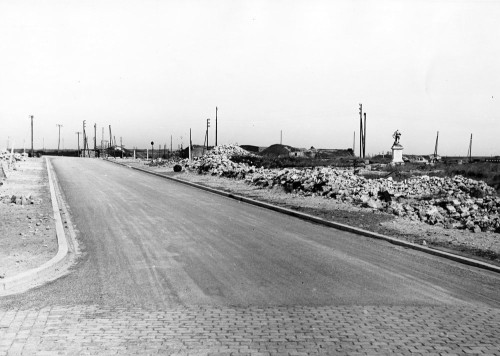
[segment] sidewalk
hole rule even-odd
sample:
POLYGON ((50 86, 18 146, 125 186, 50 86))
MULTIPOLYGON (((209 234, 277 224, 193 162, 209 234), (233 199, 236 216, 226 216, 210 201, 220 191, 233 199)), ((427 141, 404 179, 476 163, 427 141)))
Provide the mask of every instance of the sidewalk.
POLYGON ((52 258, 57 252, 58 247, 50 195, 48 177, 45 159, 39 158, 28 158, 27 161, 17 162, 17 170, 8 171, 8 178, 0 188, 0 214, 2 221, 0 228, 0 282, 30 269, 38 267, 52 258), (19 198, 12 200, 12 196, 19 198))

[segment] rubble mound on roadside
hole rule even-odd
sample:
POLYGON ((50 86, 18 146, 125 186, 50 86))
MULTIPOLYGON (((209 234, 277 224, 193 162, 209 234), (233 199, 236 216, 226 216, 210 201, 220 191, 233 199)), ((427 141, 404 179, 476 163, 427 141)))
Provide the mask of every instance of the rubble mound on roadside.
POLYGON ((244 179, 247 183, 261 187, 280 187, 290 193, 306 196, 318 196, 333 199, 419 221, 448 228, 467 229, 474 232, 485 231, 494 231, 500 234, 500 200, 494 188, 481 181, 477 181, 458 175, 451 178, 419 176, 399 181, 388 178, 369 179, 355 174, 353 170, 327 167, 319 167, 312 169, 270 169, 258 168, 244 163, 236 163, 230 160, 235 155, 245 156, 252 154, 234 145, 216 146, 216 148, 200 158, 190 163, 187 159, 180 163, 184 166, 199 173, 239 179, 244 179))
POLYGON ((236 163, 230 160, 233 156, 252 156, 254 155, 236 145, 221 145, 215 147, 211 150, 201 157, 193 159, 190 163, 188 159, 181 160, 180 164, 189 169, 198 171, 200 173, 208 173, 214 175, 243 178, 246 174, 256 168, 249 167, 243 163, 236 163))
POLYGON ((216 146, 211 150, 207 153, 207 156, 212 156, 223 155, 229 158, 233 157, 234 156, 248 156, 252 155, 251 153, 240 147, 236 145, 228 144, 226 145, 222 145, 216 146))
POLYGON ((0 202, 6 204, 24 205, 39 204, 40 204, 42 200, 34 198, 32 195, 14 194, 12 195, 0 195, 0 202))

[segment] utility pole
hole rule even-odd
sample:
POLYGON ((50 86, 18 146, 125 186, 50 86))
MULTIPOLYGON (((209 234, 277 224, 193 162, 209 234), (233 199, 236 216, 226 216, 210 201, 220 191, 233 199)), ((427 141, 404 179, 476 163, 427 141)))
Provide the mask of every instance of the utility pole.
POLYGON ((360 102, 359 106, 360 124, 360 145, 359 156, 361 159, 363 148, 363 129, 362 112, 362 105, 360 102))
POLYGON ((56 124, 56 126, 58 126, 59 135, 58 138, 58 149, 57 153, 59 156, 60 144, 60 130, 63 125, 61 124, 56 124))
POLYGON ((121 157, 123 160, 123 149, 122 138, 120 135, 120 139, 121 153, 121 157))
POLYGON ((193 161, 192 160, 192 141, 191 136, 192 138, 191 131, 191 127, 190 129, 189 144, 189 162, 193 161))
POLYGON ((208 144, 206 143, 207 141, 207 131, 206 131, 204 139, 203 148, 203 153, 202 153, 204 156, 205 152, 206 147, 207 149, 208 144))
POLYGON ((439 130, 437 133, 435 145, 434 155, 434 159, 437 160, 438 148, 439 130))
POLYGON ((31 157, 34 157, 33 138, 33 117, 35 116, 31 115, 30 114, 31 122, 31 157))
POLYGON ((206 148, 207 146, 207 152, 209 149, 209 138, 208 140, 209 134, 209 130, 208 130, 210 126, 210 118, 208 118, 207 121, 207 126, 206 133, 207 143, 206 148))
POLYGON ((96 142, 96 122, 94 125, 94 154, 97 149, 96 142))
POLYGON ((87 153, 90 158, 90 155, 88 151, 88 137, 86 134, 86 120, 83 120, 83 155, 85 158, 85 152, 87 149, 87 153))
POLYGON ((78 157, 80 157, 80 139, 79 141, 80 133, 82 132, 74 132, 77 134, 78 144, 78 152, 77 150, 78 154, 78 157))
POLYGON ((366 113, 364 113, 364 125, 363 142, 363 159, 365 158, 366 148, 366 113))
POLYGON ((112 142, 112 134, 111 125, 109 125, 109 133, 110 137, 109 144, 109 148, 111 148, 113 140, 112 142))
POLYGON ((215 146, 217 146, 217 127, 218 129, 217 120, 218 109, 216 106, 216 119, 215 134, 215 146))
POLYGON ((473 162, 472 161, 472 134, 471 132, 470 141, 468 153, 468 155, 469 163, 473 162))

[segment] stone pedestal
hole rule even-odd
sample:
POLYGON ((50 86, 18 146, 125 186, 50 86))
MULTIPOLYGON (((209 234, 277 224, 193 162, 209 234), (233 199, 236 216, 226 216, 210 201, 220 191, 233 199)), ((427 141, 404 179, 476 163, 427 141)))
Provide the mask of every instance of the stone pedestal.
POLYGON ((399 144, 394 144, 391 149, 392 149, 392 159, 391 164, 404 164, 403 157, 403 146, 399 144))

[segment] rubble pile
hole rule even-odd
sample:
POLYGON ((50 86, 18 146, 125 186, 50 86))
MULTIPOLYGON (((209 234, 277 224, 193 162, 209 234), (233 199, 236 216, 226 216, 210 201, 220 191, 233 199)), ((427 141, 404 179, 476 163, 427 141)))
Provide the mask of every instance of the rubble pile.
POLYGON ((368 179, 355 174, 353 170, 324 167, 312 169, 265 169, 230 161, 233 155, 250 155, 239 147, 230 145, 217 147, 206 155, 191 163, 187 160, 182 161, 182 165, 203 174, 208 174, 240 179, 244 179, 247 183, 262 187, 283 187, 287 192, 307 196, 315 195, 330 198, 411 219, 448 228, 467 229, 474 232, 485 231, 494 231, 500 234, 500 198, 496 194, 496 190, 483 182, 458 176, 450 178, 419 176, 398 182, 390 178, 368 179))
POLYGON ((7 204, 23 205, 40 204, 41 200, 40 199, 36 199, 30 195, 15 194, 13 195, 0 195, 0 202, 7 204))
POLYGON ((232 157, 239 156, 252 156, 254 155, 236 145, 221 145, 215 147, 202 157, 194 158, 190 163, 188 159, 181 160, 180 164, 189 169, 198 171, 199 173, 203 173, 227 177, 241 179, 245 178, 246 174, 255 172, 255 167, 242 163, 236 163, 230 160, 232 157))
POLYGON ((230 145, 220 145, 215 147, 206 154, 209 156, 225 156, 229 158, 233 157, 234 156, 252 156, 254 155, 244 149, 236 145, 228 144, 230 145))
MULTIPOLYGON (((18 161, 25 161, 28 156, 28 154, 26 153, 14 153, 13 156, 13 160, 18 161)), ((11 154, 10 152, 4 149, 3 148, 0 152, 0 160, 10 160, 11 154)))

